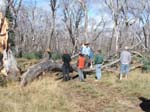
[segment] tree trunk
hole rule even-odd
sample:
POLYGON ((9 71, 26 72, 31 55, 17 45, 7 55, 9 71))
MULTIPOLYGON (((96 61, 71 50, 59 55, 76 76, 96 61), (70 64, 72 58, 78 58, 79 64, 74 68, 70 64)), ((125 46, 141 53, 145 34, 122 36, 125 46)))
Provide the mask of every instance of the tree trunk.
MULTIPOLYGON (((52 60, 45 60, 41 61, 41 62, 30 67, 27 71, 27 72, 24 73, 21 77, 21 86, 25 86, 25 85, 33 80, 43 73, 45 71, 61 71, 62 67, 62 64, 53 62, 52 60)), ((76 71, 77 71, 77 69, 75 65, 72 65, 73 70, 76 71)))
MULTIPOLYGON (((30 67, 21 77, 21 87, 25 86, 27 84, 38 77, 39 76, 44 72, 47 71, 62 71, 62 64, 55 62, 54 62, 51 60, 45 60, 41 61, 41 62, 30 67)), ((114 61, 103 65, 102 68, 105 71, 115 71, 117 70, 113 70, 112 68, 110 68, 111 66, 119 63, 120 61, 120 59, 117 59, 114 61)), ((95 72, 95 68, 87 68, 89 69, 84 69, 84 72, 88 73, 93 72, 95 72)), ((77 68, 76 64, 72 65, 71 64, 72 69, 77 72, 78 71, 77 68)), ((132 69, 136 69, 134 68, 140 67, 143 65, 141 64, 137 64, 134 66, 130 68, 132 69)), ((133 52, 134 55, 132 56, 141 56, 139 57, 143 56, 141 54, 137 52, 133 52)), ((118 73, 120 72, 116 72, 114 73, 118 73)))

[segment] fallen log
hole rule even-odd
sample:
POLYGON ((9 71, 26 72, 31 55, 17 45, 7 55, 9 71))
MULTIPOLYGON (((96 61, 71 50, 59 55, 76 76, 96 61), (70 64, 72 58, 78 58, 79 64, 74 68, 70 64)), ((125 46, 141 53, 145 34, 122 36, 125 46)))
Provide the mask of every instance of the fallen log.
POLYGON ((142 68, 143 66, 143 64, 139 63, 140 64, 136 64, 136 65, 131 67, 130 69, 131 71, 137 69, 138 68, 142 68))
MULTIPOLYGON (((104 69, 111 66, 120 62, 120 59, 118 59, 110 63, 103 65, 102 64, 102 69, 104 69)), ((89 69, 84 69, 84 72, 91 72, 95 71, 95 68, 87 68, 89 69)))
MULTIPOLYGON (((108 68, 104 69, 104 71, 111 72, 111 73, 120 74, 120 72, 121 71, 117 70, 111 68, 108 68)), ((130 71, 132 71, 138 68, 142 68, 143 66, 143 64, 139 63, 137 64, 133 66, 133 65, 130 67, 130 71)))
MULTIPOLYGON (((27 71, 27 72, 24 73, 21 77, 21 86, 24 86, 29 82, 36 78, 43 72, 49 69, 49 68, 53 68, 57 65, 55 64, 50 61, 52 60, 45 60, 41 62, 30 67, 27 71)), ((60 67, 59 66, 59 65, 56 66, 60 67)))
POLYGON ((144 56, 140 53, 136 51, 131 51, 131 53, 140 57, 142 57, 144 56))
POLYGON ((71 59, 73 59, 77 57, 78 57, 79 53, 76 54, 72 56, 71 55, 71 59))
MULTIPOLYGON (((25 85, 33 80, 43 73, 43 72, 48 71, 61 71, 62 67, 62 64, 53 62, 52 60, 45 60, 41 61, 41 62, 30 67, 27 71, 27 72, 24 73, 21 77, 21 83, 20 81, 21 86, 25 86, 25 85)), ((75 65, 72 65, 73 70, 76 71, 77 71, 77 69, 75 65)))
MULTIPOLYGON (((61 71, 62 69, 62 64, 58 63, 60 62, 55 62, 51 60, 42 60, 41 62, 30 67, 21 77, 21 86, 25 86, 25 85, 33 80, 43 73, 43 72, 48 71, 61 71)), ((120 62, 120 59, 118 59, 114 60, 115 61, 109 63, 102 66, 102 69, 107 71, 107 69, 111 67, 111 66, 116 64, 120 62)), ((84 72, 94 72, 95 70, 95 68, 87 68, 89 69, 84 69, 84 72)), ((76 64, 72 64, 74 65, 71 65, 74 72, 75 70, 77 73, 77 69, 76 64)), ((138 66, 134 66, 134 67, 130 69, 133 70, 131 69, 136 69, 138 67, 143 65, 136 65, 138 66)), ((139 55, 139 53, 135 53, 134 51, 134 54, 139 55)))
MULTIPOLYGON (((45 60, 41 62, 30 67, 21 77, 21 83, 20 83, 22 87, 29 83, 30 82, 35 79, 43 73, 43 72, 48 71, 61 71, 62 64, 57 63, 53 62, 50 60, 45 60)), ((106 67, 119 62, 118 61, 117 59, 116 61, 110 64, 105 64, 107 65, 102 66, 102 69, 105 71, 112 72, 118 74, 120 73, 118 72, 120 71, 109 68, 106 68, 106 67)), ((130 69, 131 71, 143 66, 143 64, 136 64, 136 65, 131 67, 130 69)), ((94 72, 95 70, 95 68, 91 68, 87 69, 84 69, 84 72, 94 72)), ((76 71, 77 73, 77 69, 76 65, 72 65, 73 71, 76 71)))
MULTIPOLYGON (((61 71, 62 69, 62 64, 54 62, 51 60, 45 60, 41 61, 41 62, 30 67, 27 71, 27 72, 24 73, 21 77, 21 86, 25 86, 25 85, 33 80, 39 76, 45 71, 61 71)), ((119 62, 119 60, 117 60, 109 64, 107 64, 103 66, 102 67, 102 68, 107 67, 119 62)), ((84 69, 84 72, 91 72, 95 71, 95 68, 91 68, 87 69, 84 69)), ((77 72, 77 69, 76 64, 72 64, 74 65, 71 65, 72 69, 77 72)))

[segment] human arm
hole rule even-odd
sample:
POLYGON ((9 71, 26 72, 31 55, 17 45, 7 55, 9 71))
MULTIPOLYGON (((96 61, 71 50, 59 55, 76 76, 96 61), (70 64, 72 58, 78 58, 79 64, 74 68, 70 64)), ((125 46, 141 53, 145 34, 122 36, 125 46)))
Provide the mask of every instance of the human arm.
POLYGON ((97 60, 97 55, 94 56, 93 64, 96 64, 97 60))
POLYGON ((131 58, 132 60, 131 52, 128 57, 129 63, 131 63, 131 58))

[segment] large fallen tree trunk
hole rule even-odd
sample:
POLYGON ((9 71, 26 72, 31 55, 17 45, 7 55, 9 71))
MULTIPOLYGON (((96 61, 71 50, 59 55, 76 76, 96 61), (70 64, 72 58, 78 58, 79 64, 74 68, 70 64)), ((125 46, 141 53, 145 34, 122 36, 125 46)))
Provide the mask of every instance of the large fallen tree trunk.
MULTIPOLYGON (((104 69, 113 65, 120 62, 120 59, 118 59, 114 61, 107 64, 102 65, 102 69, 104 69)), ((89 69, 84 69, 84 72, 91 72, 95 71, 95 68, 87 68, 89 69)))
MULTIPOLYGON (((62 64, 54 62, 50 60, 45 60, 41 61, 41 62, 30 67, 27 71, 27 72, 24 73, 21 77, 21 86, 25 86, 25 85, 33 80, 43 73, 45 71, 61 71, 62 69, 62 64)), ((119 58, 118 60, 115 60, 115 61, 108 64, 102 66, 102 68, 104 68, 110 66, 119 62, 119 58)), ((84 72, 91 72, 95 71, 95 68, 87 68, 89 69, 84 69, 84 72)), ((73 71, 76 71, 77 73, 77 69, 76 64, 70 66, 72 66, 73 71)))
MULTIPOLYGON (((25 86, 26 84, 30 82, 34 79, 38 77, 40 75, 45 71, 61 71, 62 67, 62 64, 53 62, 54 61, 48 60, 43 60, 45 61, 41 61, 41 62, 30 67, 27 71, 27 72, 24 73, 21 77, 21 86, 25 86)), ((77 69, 75 65, 72 65, 73 70, 76 71, 77 71, 77 69)))
MULTIPOLYGON (((117 59, 107 64, 102 65, 102 69, 105 69, 106 71, 109 70, 107 71, 111 70, 109 71, 115 71, 111 69, 106 69, 104 68, 111 67, 113 65, 114 65, 120 62, 120 59, 117 59)), ((142 57, 144 56, 140 53, 135 51, 130 52, 133 54, 132 58, 136 56, 142 57)), ((91 72, 95 71, 95 68, 89 68, 84 70, 86 72, 91 72)), ((141 67, 141 64, 138 64, 138 67, 140 65, 141 67)), ((135 68, 139 68, 137 67, 135 66, 135 68)), ((132 71, 132 68, 131 69, 132 71)))
MULTIPOLYGON (((30 67, 27 71, 27 72, 24 73, 21 77, 21 86, 25 86, 26 84, 30 82, 34 79, 38 77, 40 75, 45 71, 61 71, 62 69, 62 64, 54 62, 50 60, 45 60, 41 61, 41 62, 30 67)), ((114 64, 119 62, 119 60, 118 60, 116 61, 115 61, 109 64, 107 64, 103 66, 102 67, 102 68, 113 65, 114 64)), ((84 72, 91 72, 95 71, 95 68, 87 68, 89 69, 85 69, 84 72)), ((77 71, 77 69, 76 64, 72 65, 71 66, 73 70, 73 71, 77 71)))
MULTIPOLYGON (((50 60, 45 60, 41 61, 41 62, 30 67, 21 77, 21 86, 25 86, 25 85, 33 80, 43 73, 45 71, 61 71, 62 69, 62 64, 55 62, 54 62, 50 60)), ((108 71, 106 70, 111 71, 109 70, 114 71, 110 68, 108 67, 112 67, 110 66, 114 65, 120 62, 120 59, 116 59, 116 60, 107 64, 104 64, 102 67, 102 69, 108 71)), ((84 72, 91 72, 95 71, 95 68, 87 68, 89 69, 84 69, 84 72)), ((77 71, 77 69, 76 64, 72 65, 71 65, 73 69, 73 71, 77 71)), ((134 66, 133 69, 138 68, 136 67, 142 66, 141 63, 140 65, 134 66)), ((134 51, 134 56, 136 55, 141 56, 141 54, 139 55, 140 54, 136 52, 136 54, 134 51)), ((132 71, 132 68, 131 69, 132 71)))
MULTIPOLYGON (((35 79, 39 76, 45 71, 61 71, 62 65, 63 64, 53 62, 50 60, 45 61, 47 60, 43 61, 37 64, 30 67, 27 71, 27 72, 24 73, 21 78, 21 85, 22 87, 26 85, 28 83, 35 79)), ((107 71, 119 74, 119 71, 109 68, 107 68, 107 67, 117 63, 120 61, 118 60, 115 61, 109 64, 103 65, 102 68, 104 71, 107 71)), ((143 64, 138 64, 134 66, 132 66, 130 70, 134 70, 135 69, 143 66, 143 64)), ((85 69, 84 72, 94 72, 95 70, 95 68, 88 68, 90 69, 85 69)), ((77 71, 77 69, 76 65, 72 65, 73 71, 77 71)))
MULTIPOLYGON (((104 68, 104 71, 111 72, 111 73, 120 74, 120 71, 115 69, 110 68, 106 68, 105 70, 104 68)), ((143 64, 139 63, 140 64, 133 65, 130 67, 130 71, 132 71, 138 68, 142 68, 143 66, 143 64)))
MULTIPOLYGON (((45 71, 52 67, 52 68, 56 67, 56 64, 51 62, 50 60, 47 60, 43 61, 30 67, 27 71, 27 72, 24 73, 21 77, 21 86, 24 86, 29 82, 36 78, 45 71)), ((58 63, 57 65, 58 69, 60 66, 58 63)))

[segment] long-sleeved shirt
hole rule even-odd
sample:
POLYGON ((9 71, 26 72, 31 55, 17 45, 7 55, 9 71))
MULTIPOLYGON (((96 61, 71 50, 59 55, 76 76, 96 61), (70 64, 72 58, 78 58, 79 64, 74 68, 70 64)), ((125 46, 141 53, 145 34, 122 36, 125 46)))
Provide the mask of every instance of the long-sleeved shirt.
POLYGON ((84 46, 82 49, 82 54, 85 55, 90 56, 90 51, 91 53, 90 48, 91 47, 88 47, 84 46))
POLYGON ((103 57, 104 56, 100 54, 96 54, 94 58, 94 64, 102 64, 104 60, 103 57))
POLYGON ((69 54, 63 54, 62 59, 63 62, 67 64, 69 64, 71 60, 71 58, 69 54))
POLYGON ((127 51, 122 51, 120 58, 121 65, 122 64, 130 64, 131 60, 131 53, 127 51))

